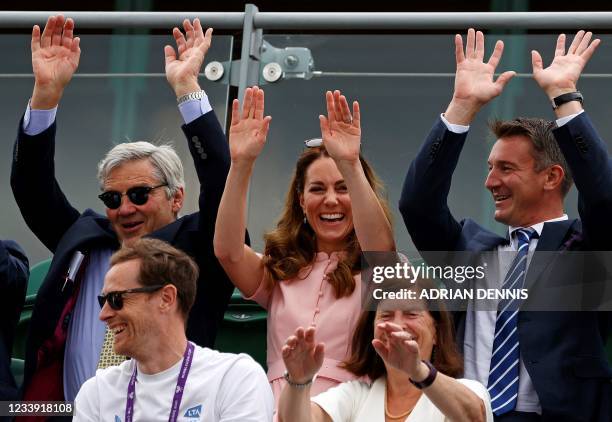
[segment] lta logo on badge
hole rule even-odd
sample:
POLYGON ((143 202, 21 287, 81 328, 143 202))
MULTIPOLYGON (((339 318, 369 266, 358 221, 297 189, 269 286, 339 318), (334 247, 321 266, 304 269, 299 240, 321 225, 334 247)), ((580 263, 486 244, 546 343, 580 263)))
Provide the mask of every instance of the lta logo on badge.
POLYGON ((185 412, 184 417, 195 418, 199 418, 201 414, 202 405, 200 404, 198 405, 190 408, 185 412))

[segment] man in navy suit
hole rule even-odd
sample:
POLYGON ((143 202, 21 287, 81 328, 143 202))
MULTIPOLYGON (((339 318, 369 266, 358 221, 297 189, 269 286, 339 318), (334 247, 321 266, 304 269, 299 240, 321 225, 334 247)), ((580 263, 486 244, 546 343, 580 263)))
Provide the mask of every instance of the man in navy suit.
MULTIPOLYGON (((24 382, 24 400, 73 400, 83 382, 94 375, 97 367, 112 361, 101 357, 111 356, 112 334, 97 318, 99 311, 97 296, 101 290, 111 254, 123 244, 130 244, 142 236, 151 236, 165 241, 190 255, 200 268, 196 298, 187 326, 187 338, 201 346, 212 347, 233 287, 214 256, 212 243, 217 210, 230 164, 229 149, 224 134, 204 92, 198 84, 198 73, 211 42, 212 28, 204 32, 199 20, 183 22, 185 35, 176 27, 173 31, 179 54, 170 46, 165 47, 166 76, 177 98, 184 122, 183 126, 200 184, 199 212, 178 218, 184 199, 183 169, 180 160, 171 147, 139 142, 117 145, 100 163, 98 172, 106 216, 102 216, 89 209, 81 213, 72 206, 62 192, 54 174, 55 113, 64 90, 77 68, 80 55, 79 37, 73 37, 74 22, 61 16, 50 16, 42 34, 38 26, 34 26, 32 34, 32 60, 35 79, 34 91, 24 117, 19 125, 19 132, 14 151, 11 183, 17 203, 28 226, 54 255, 50 269, 38 292, 27 343, 24 382)), ((124 300, 130 300, 130 293, 126 293, 124 300)))
POLYGON ((0 400, 14 400, 18 399, 17 388, 11 370, 11 359, 12 349, 15 332, 23 306, 26 292, 29 273, 28 260, 23 250, 13 241, 0 241, 0 360, 0 400))
MULTIPOLYGON (((489 62, 484 62, 484 35, 469 29, 465 51, 461 35, 455 37, 456 71, 454 95, 447 109, 437 121, 407 173, 400 202, 400 211, 416 247, 421 251, 497 251, 501 266, 507 268, 501 288, 512 277, 511 268, 521 275, 513 280, 536 290, 554 286, 555 280, 546 276, 545 264, 532 256, 534 251, 583 250, 611 250, 612 237, 612 172, 606 148, 582 107, 582 95, 575 89, 579 76, 600 41, 591 39, 592 34, 579 31, 566 52, 564 35, 559 36, 553 61, 545 69, 539 52, 532 51, 533 78, 552 102, 557 123, 525 118, 493 123, 492 128, 498 139, 492 148, 488 161, 489 172, 485 184, 495 203, 495 219, 508 226, 508 239, 496 235, 469 219, 456 221, 446 204, 452 177, 471 122, 482 107, 500 94, 515 72, 504 72, 495 80, 494 73, 503 51, 503 43, 498 40, 489 62), (572 176, 578 190, 580 220, 570 220, 564 212, 563 200, 572 183, 572 176), (525 260, 507 261, 505 251, 515 251, 517 257, 524 253, 525 260)), ((610 330, 610 314, 601 312, 503 312, 507 308, 490 311, 473 311, 473 302, 466 312, 457 312, 455 316, 459 347, 465 356, 465 377, 476 379, 489 387, 496 421, 612 421, 612 371, 607 362, 604 346, 610 330)))

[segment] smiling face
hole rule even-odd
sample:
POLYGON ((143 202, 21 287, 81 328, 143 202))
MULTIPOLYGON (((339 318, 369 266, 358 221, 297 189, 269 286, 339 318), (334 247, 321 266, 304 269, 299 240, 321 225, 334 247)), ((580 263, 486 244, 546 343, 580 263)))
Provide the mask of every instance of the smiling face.
MULTIPOLYGON (((107 216, 120 241, 124 244, 128 245, 139 238, 156 230, 174 221, 183 203, 183 191, 181 187, 172 198, 167 198, 166 188, 158 188, 150 191, 147 202, 142 205, 136 205, 131 202, 126 195, 122 196, 120 208, 114 209, 106 209, 107 216)), ((153 187, 162 184, 154 176, 154 167, 148 159, 129 161, 111 170, 104 182, 104 191, 115 191, 125 194, 128 189, 142 186, 153 187)))
MULTIPOLYGON (((138 359, 147 354, 152 349, 149 343, 156 338, 158 324, 155 318, 156 314, 151 312, 152 307, 159 299, 160 291, 151 293, 128 293, 123 295, 123 307, 119 310, 114 310, 106 302, 98 315, 101 320, 106 323, 109 329, 114 332, 114 350, 117 354, 138 359)), ((106 274, 102 294, 114 291, 119 291, 141 287, 143 286, 138 282, 140 269, 140 259, 134 259, 113 265, 106 274)))
POLYGON ((431 360, 432 350, 437 341, 436 338, 436 323, 428 311, 423 309, 388 309, 380 305, 376 312, 374 323, 374 338, 378 339, 387 345, 387 334, 376 326, 380 323, 387 322, 397 324, 405 331, 411 334, 419 347, 420 359, 431 360))
POLYGON ((493 146, 488 160, 489 172, 484 186, 492 193, 495 204, 495 220, 510 226, 525 227, 551 218, 550 211, 551 205, 547 187, 547 180, 549 175, 548 170, 536 171, 536 163, 533 157, 533 146, 531 140, 525 136, 517 135, 499 139, 493 146))
POLYGON ((344 249, 347 236, 353 231, 353 224, 351 202, 346 184, 334 161, 330 157, 323 156, 315 160, 307 169, 303 191, 300 195, 300 205, 308 221, 316 236, 318 250, 327 253, 344 249))

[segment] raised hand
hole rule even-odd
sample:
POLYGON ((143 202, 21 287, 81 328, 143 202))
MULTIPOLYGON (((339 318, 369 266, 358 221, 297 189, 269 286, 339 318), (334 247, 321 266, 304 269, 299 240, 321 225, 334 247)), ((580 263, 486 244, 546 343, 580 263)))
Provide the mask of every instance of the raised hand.
POLYGON ((288 338, 282 349, 282 356, 291 381, 298 383, 305 383, 312 379, 322 366, 324 355, 324 343, 315 343, 315 327, 310 327, 305 330, 301 327, 296 329, 293 335, 288 338))
POLYGON ((240 105, 236 98, 232 104, 232 115, 229 133, 230 154, 233 163, 245 163, 252 164, 261 152, 265 143, 269 128, 271 117, 269 116, 264 117, 264 91, 256 86, 245 90, 242 114, 239 109, 240 105))
POLYGON ((455 40, 456 72, 453 99, 451 103, 455 108, 450 107, 444 115, 451 123, 464 124, 469 124, 479 109, 494 98, 500 95, 508 81, 516 74, 512 71, 504 72, 494 81, 494 74, 503 53, 504 44, 501 40, 497 41, 493 52, 488 62, 484 62, 484 36, 482 32, 469 28, 464 52, 462 36, 457 33, 455 40))
POLYGON ((543 61, 539 51, 532 50, 532 58, 533 76, 536 81, 550 99, 565 93, 576 91, 576 85, 583 69, 600 43, 600 39, 595 39, 591 43, 592 33, 580 30, 575 36, 566 53, 565 48, 566 38, 565 34, 560 34, 557 40, 555 55, 551 64, 547 67, 543 69, 543 61))
POLYGON ((352 116, 345 96, 338 90, 332 92, 326 91, 327 117, 319 115, 323 144, 331 157, 337 162, 345 161, 348 162, 357 162, 359 158, 361 134, 360 121, 360 111, 358 102, 354 100, 352 116))
POLYGON ((184 19, 183 26, 186 36, 180 31, 177 27, 173 28, 173 35, 175 39, 178 51, 178 58, 175 49, 169 45, 164 46, 166 76, 177 97, 200 90, 198 82, 198 76, 206 54, 211 44, 213 28, 208 28, 204 34, 200 21, 197 17, 192 24, 188 19, 184 19))
POLYGON ((408 374, 410 378, 415 379, 420 381, 423 377, 420 372, 422 365, 417 342, 412 339, 412 335, 406 331, 403 331, 399 325, 389 322, 378 323, 377 327, 385 332, 386 335, 384 341, 379 339, 373 339, 372 344, 376 351, 386 363, 408 374))
POLYGON ((71 18, 65 19, 63 15, 49 16, 41 37, 41 31, 39 25, 34 25, 32 32, 31 46, 32 54, 32 65, 35 78, 35 85, 31 103, 33 109, 49 109, 57 106, 65 87, 69 82, 78 66, 81 52, 79 45, 81 39, 73 36, 74 22, 71 18))

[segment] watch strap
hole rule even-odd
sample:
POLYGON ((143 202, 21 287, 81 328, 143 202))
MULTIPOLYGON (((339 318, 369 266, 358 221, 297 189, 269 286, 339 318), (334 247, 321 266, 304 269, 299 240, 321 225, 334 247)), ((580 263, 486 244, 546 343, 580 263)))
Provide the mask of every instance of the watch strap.
POLYGON ((438 371, 437 370, 430 362, 426 360, 422 360, 422 361, 429 369, 429 373, 427 377, 423 380, 419 382, 417 382, 411 379, 409 379, 412 384, 419 389, 423 389, 430 386, 434 381, 436 377, 438 371))
POLYGON ((567 93, 558 96, 552 99, 552 105, 553 109, 556 109, 562 105, 572 101, 579 101, 583 105, 583 95, 578 91, 567 93))

